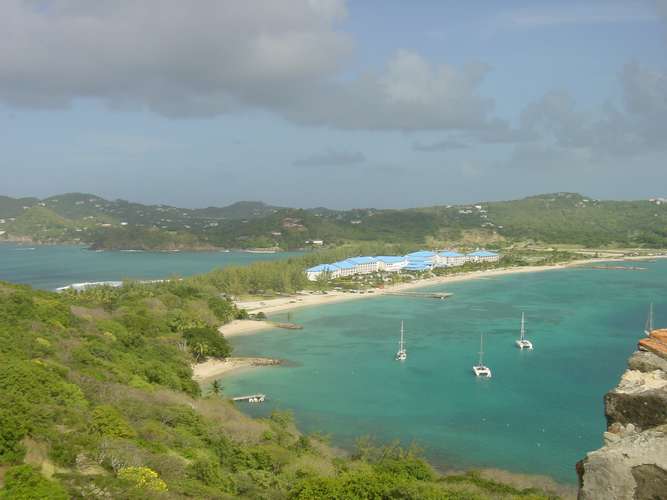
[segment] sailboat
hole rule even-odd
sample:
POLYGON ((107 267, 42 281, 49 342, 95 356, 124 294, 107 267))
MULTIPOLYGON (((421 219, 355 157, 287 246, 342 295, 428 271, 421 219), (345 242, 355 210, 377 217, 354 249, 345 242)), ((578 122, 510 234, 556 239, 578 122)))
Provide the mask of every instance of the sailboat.
POLYGON ((532 342, 525 338, 525 316, 522 311, 521 326, 520 335, 520 339, 516 340, 516 344, 521 350, 526 349, 532 350, 533 348, 532 342))
POLYGON ((654 328, 653 321, 653 303, 650 304, 649 313, 646 321, 644 333, 649 337, 654 328))
POLYGON ((399 345, 399 349, 396 354, 395 360, 399 361, 403 361, 407 359, 407 352, 405 348, 404 337, 404 324, 402 320, 401 322, 400 338, 399 345))
POLYGON ((478 364, 473 366, 473 371, 477 377, 482 377, 491 378, 492 374, 490 368, 484 365, 483 360, 483 335, 480 335, 480 350, 479 355, 480 355, 478 364))

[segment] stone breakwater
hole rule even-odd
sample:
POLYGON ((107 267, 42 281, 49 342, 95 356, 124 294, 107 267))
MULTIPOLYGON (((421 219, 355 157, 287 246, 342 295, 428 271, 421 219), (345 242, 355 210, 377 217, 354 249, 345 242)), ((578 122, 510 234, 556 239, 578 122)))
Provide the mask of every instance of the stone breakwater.
POLYGON ((640 342, 640 350, 634 353, 628 361, 628 368, 622 376, 619 385, 604 396, 607 430, 604 434, 604 447, 588 453, 584 459, 577 463, 577 471, 579 478, 579 500, 632 499, 636 500, 667 499, 667 342, 663 342, 664 334, 658 331, 650 337, 651 350, 645 350, 645 341, 640 342))

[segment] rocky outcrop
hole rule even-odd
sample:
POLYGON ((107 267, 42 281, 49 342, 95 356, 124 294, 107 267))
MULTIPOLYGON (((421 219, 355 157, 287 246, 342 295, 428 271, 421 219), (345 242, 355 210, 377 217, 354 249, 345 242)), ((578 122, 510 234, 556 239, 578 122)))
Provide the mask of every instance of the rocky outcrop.
MULTIPOLYGON (((651 351, 641 350, 633 354, 628 363, 628 368, 617 387, 605 395, 605 411, 608 428, 604 435, 604 446, 598 450, 588 453, 585 459, 576 464, 579 477, 579 500, 631 499, 636 500, 667 500, 667 356, 662 355, 663 348, 661 340, 651 338, 651 351)), ((639 347, 644 348, 643 342, 639 347)))

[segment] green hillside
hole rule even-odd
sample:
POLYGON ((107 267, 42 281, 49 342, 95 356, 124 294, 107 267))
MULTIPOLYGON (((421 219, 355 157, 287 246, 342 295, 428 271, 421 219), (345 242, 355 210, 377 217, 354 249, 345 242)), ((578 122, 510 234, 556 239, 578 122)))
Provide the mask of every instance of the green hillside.
POLYGON ((289 412, 274 412, 269 419, 253 420, 241 414, 225 396, 220 384, 202 391, 192 379, 191 362, 228 356, 231 348, 215 328, 240 314, 231 303, 221 299, 216 288, 189 280, 150 285, 128 284, 122 288, 96 288, 84 293, 55 294, 0 282, 0 499, 61 499, 74 498, 163 499, 192 498, 203 499, 250 498, 254 499, 389 498, 423 499, 548 498, 534 489, 523 491, 470 474, 442 477, 420 458, 418 450, 389 446, 379 448, 362 439, 355 453, 349 456, 328 446, 323 438, 301 434, 294 426, 289 412))
POLYGON ((307 247, 310 240, 323 240, 328 247, 353 242, 376 242, 435 247, 458 246, 507 246, 515 243, 570 244, 591 247, 667 247, 667 204, 648 201, 601 201, 570 193, 556 193, 503 202, 481 202, 469 205, 452 205, 400 210, 359 209, 343 211, 323 209, 298 209, 274 207, 258 202, 241 202, 222 208, 184 209, 163 205, 146 205, 120 200, 110 201, 88 194, 71 193, 47 198, 26 211, 21 200, 4 199, 0 206, 0 219, 16 216, 16 221, 5 222, 2 228, 7 234, 3 237, 29 237, 36 241, 80 241, 102 249, 149 249, 268 248, 297 249, 307 247))
POLYGON ((569 193, 561 193, 553 195, 543 195, 510 202, 489 203, 489 219, 504 226, 499 232, 510 239, 530 239, 551 243, 572 243, 590 246, 597 246, 610 244, 646 246, 667 246, 667 206, 646 201, 600 201, 569 193))
POLYGON ((13 198, 0 195, 0 218, 11 218, 16 217, 24 211, 26 207, 34 206, 39 200, 35 198, 13 198))

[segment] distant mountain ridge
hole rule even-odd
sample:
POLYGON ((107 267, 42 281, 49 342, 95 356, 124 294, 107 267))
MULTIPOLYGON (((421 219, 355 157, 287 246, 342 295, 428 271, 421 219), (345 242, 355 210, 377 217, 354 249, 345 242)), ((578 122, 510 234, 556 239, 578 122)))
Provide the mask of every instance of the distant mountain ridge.
POLYGON ((630 246, 667 247, 667 204, 658 199, 631 201, 602 201, 575 193, 560 192, 532 196, 517 200, 403 209, 368 209, 335 210, 324 208, 301 209, 273 206, 257 201, 240 201, 227 206, 192 209, 161 205, 149 205, 121 200, 110 201, 95 195, 83 193, 68 193, 43 199, 0 197, 0 237, 44 243, 84 243, 100 249, 130 249, 163 250, 230 248, 301 248, 318 239, 332 245, 348 242, 377 241, 434 247, 451 246, 497 246, 526 241, 549 244, 563 243, 590 246, 630 246))

